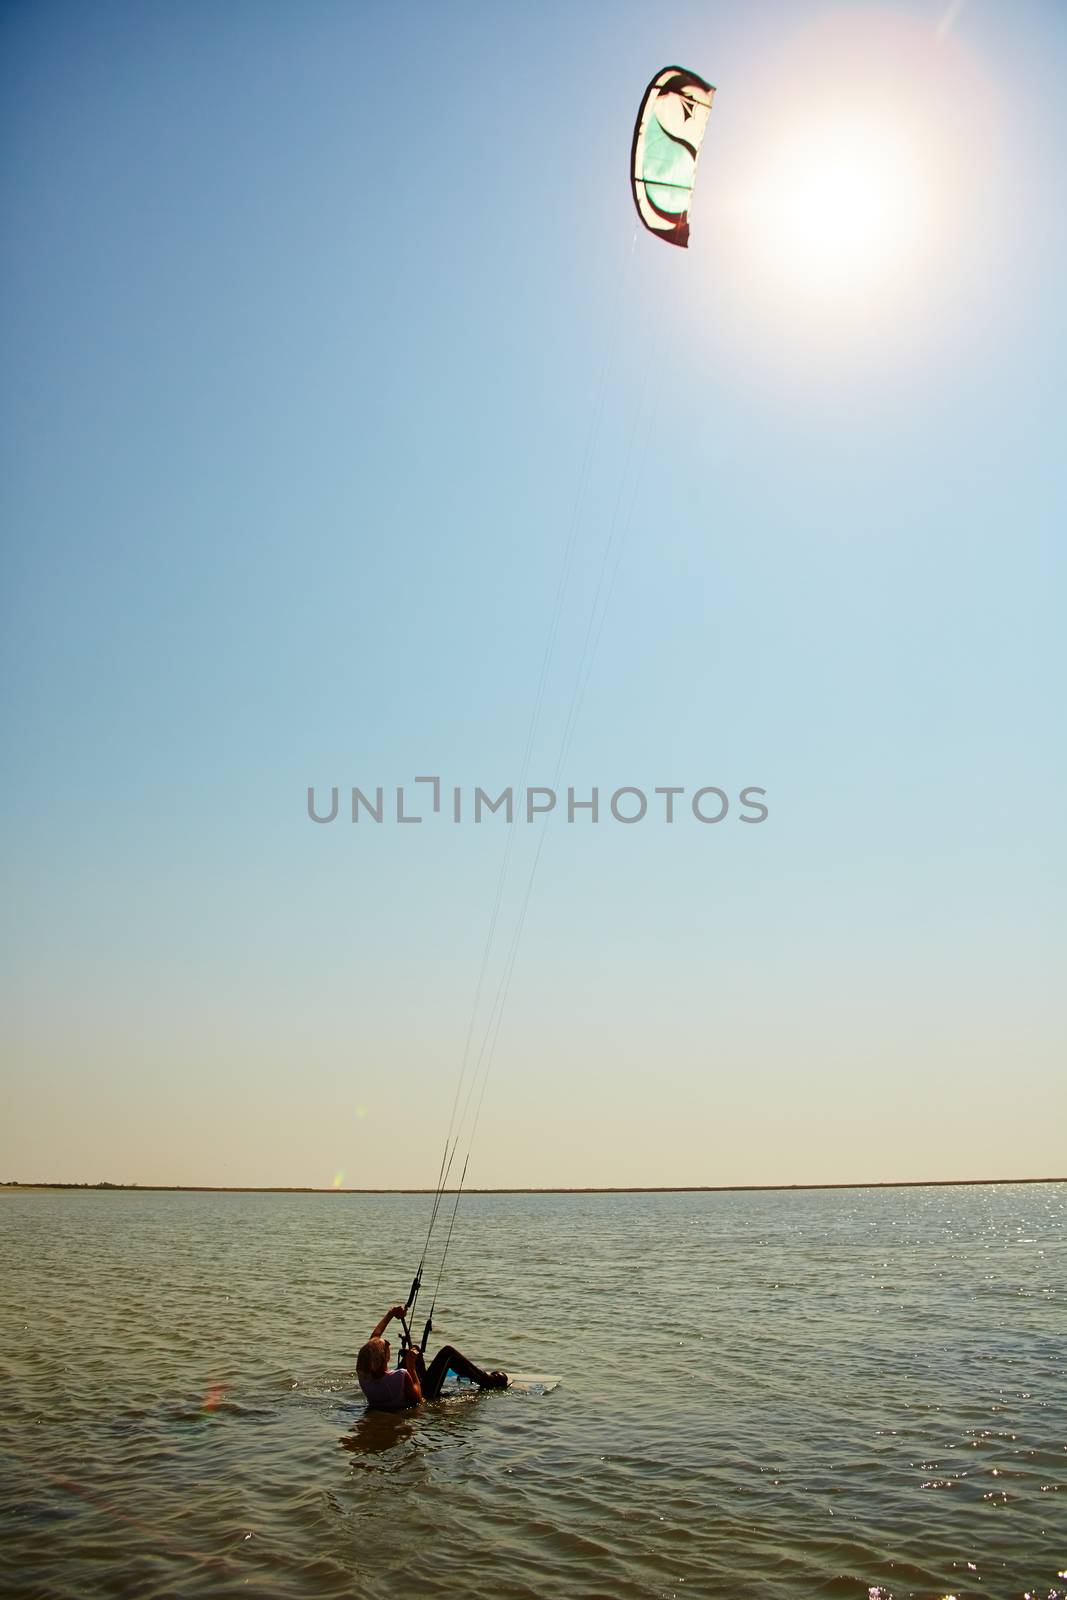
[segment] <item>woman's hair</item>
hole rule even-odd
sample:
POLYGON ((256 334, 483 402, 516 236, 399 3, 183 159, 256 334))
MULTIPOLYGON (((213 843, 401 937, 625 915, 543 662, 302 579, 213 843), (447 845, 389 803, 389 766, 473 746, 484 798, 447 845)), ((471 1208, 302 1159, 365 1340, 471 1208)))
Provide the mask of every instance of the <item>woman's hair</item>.
POLYGON ((385 1374, 388 1360, 388 1342, 379 1337, 374 1337, 362 1346, 357 1355, 356 1368, 357 1374, 379 1377, 385 1374))

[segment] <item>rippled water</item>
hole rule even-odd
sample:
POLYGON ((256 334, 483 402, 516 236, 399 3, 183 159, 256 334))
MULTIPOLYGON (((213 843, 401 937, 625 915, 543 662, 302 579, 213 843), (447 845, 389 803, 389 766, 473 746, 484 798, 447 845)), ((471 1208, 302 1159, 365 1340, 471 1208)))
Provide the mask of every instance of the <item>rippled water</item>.
POLYGON ((0 1197, 4 1593, 22 1596, 368 1596, 567 1597, 740 1597, 1062 1595, 1067 1591, 1067 1366, 1063 1344, 1067 1277, 1067 1185, 742 1194, 471 1196, 463 1202, 437 1332, 488 1365, 561 1374, 561 1387, 544 1396, 498 1393, 447 1400, 398 1418, 364 1413, 354 1385, 354 1353, 381 1311, 406 1292, 428 1212, 424 1197, 254 1194, 8 1193, 0 1197))

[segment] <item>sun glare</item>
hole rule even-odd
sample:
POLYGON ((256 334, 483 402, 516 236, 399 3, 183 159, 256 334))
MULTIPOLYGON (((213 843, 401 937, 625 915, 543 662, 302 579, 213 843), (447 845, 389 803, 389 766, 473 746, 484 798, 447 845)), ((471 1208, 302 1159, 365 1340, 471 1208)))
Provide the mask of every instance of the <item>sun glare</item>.
POLYGON ((848 111, 816 119, 769 146, 762 173, 756 175, 748 205, 755 262, 763 273, 816 299, 830 299, 840 308, 842 300, 868 300, 873 293, 903 279, 918 264, 931 229, 930 198, 915 143, 886 115, 848 111))
POLYGON ((965 46, 959 5, 944 28, 874 6, 832 9, 780 42, 762 70, 748 76, 730 99, 725 83, 716 102, 705 180, 706 211, 695 215, 694 240, 704 227, 717 246, 709 258, 716 318, 728 337, 742 341, 749 363, 757 347, 779 370, 792 352, 829 370, 842 361, 856 367, 876 351, 879 364, 920 348, 928 337, 943 340, 990 260, 996 226, 988 200, 997 147, 998 97, 985 68, 965 46))

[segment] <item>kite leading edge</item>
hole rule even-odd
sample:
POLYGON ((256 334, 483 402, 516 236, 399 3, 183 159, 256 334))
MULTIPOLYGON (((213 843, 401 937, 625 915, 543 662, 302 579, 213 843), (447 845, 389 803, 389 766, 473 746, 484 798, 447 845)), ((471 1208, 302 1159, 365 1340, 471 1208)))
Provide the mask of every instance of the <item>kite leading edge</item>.
POLYGON ((714 87, 687 69, 670 65, 656 74, 644 93, 634 129, 631 163, 631 185, 636 208, 644 226, 665 241, 686 248, 689 234, 688 217, 699 154, 711 109, 714 87))

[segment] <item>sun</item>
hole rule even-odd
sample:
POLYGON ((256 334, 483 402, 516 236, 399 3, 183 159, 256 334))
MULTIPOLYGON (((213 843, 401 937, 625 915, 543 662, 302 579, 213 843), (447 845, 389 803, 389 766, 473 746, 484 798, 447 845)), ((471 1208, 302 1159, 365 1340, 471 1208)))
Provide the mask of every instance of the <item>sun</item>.
POLYGON ((864 301, 903 281, 917 269, 932 233, 931 194, 917 140, 886 110, 847 107, 827 114, 815 114, 768 144, 759 169, 754 173, 747 206, 753 265, 763 276, 807 299, 836 304, 864 301))
POLYGON ((715 247, 709 255, 710 310, 718 336, 736 342, 748 364, 766 361, 780 373, 858 370, 881 374, 946 340, 967 314, 968 297, 995 265, 994 174, 1003 119, 998 92, 983 62, 963 43, 960 6, 954 28, 874 5, 831 9, 787 36, 733 90, 720 84, 705 159, 694 238, 705 228, 715 247))

